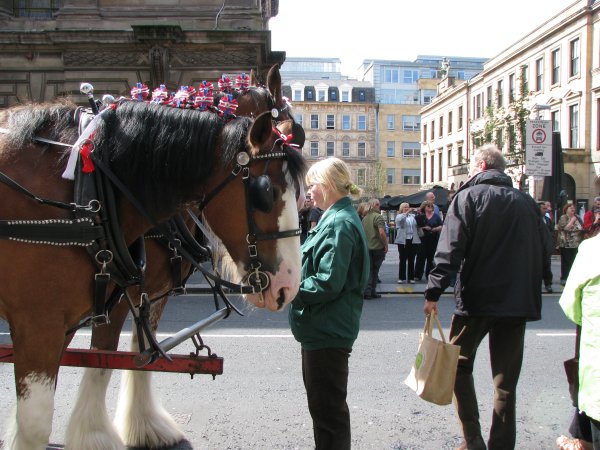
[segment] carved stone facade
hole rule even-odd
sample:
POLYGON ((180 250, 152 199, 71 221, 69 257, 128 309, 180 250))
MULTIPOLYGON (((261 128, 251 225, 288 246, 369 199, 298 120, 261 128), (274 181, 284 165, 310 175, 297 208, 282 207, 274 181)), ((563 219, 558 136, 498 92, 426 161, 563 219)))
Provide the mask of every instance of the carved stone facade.
MULTIPOLYGON (((20 103, 48 101, 67 96, 77 102, 86 103, 85 97, 79 93, 79 84, 84 81, 92 83, 97 93, 128 96, 131 88, 138 82, 144 82, 152 89, 164 83, 170 91, 175 91, 182 85, 196 85, 203 80, 215 82, 224 73, 234 75, 254 69, 258 76, 264 78, 271 65, 284 63, 285 52, 271 52, 268 20, 277 14, 279 0, 230 0, 224 4, 221 0, 138 1, 120 2, 109 0, 72 0, 36 2, 36 8, 15 9, 13 0, 0 0, 0 108, 20 103), (49 8, 38 7, 46 2, 49 8)), ((35 2, 21 2, 28 5, 35 2)))

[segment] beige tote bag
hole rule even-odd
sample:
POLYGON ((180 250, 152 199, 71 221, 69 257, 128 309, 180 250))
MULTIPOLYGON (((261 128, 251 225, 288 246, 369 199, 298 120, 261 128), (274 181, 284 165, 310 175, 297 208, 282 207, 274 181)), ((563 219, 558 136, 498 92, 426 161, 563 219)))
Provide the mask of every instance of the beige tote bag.
POLYGON ((446 405, 452 402, 453 391, 461 346, 455 345, 451 342, 446 342, 441 324, 436 314, 432 314, 426 318, 424 329, 420 336, 420 342, 416 358, 410 373, 404 382, 424 400, 440 405, 446 405), (435 320, 442 340, 435 339, 432 335, 432 330, 435 320))

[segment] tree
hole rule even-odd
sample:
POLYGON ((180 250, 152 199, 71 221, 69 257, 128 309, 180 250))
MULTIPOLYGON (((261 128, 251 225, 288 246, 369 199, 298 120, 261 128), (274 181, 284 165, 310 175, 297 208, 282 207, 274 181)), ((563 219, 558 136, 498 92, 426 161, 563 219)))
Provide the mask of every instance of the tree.
POLYGON ((365 180, 365 186, 362 186, 364 195, 368 197, 373 197, 380 198, 383 193, 383 187, 386 181, 386 172, 380 161, 376 161, 373 165, 372 169, 367 170, 367 176, 365 180))

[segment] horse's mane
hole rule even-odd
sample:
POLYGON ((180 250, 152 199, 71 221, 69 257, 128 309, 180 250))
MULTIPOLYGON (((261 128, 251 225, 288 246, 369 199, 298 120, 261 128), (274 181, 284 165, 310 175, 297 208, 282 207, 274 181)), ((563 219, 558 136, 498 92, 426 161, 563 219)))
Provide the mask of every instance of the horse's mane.
POLYGON ((172 108, 151 103, 126 101, 120 103, 116 109, 103 115, 94 139, 96 151, 102 154, 105 161, 109 160, 112 169, 122 182, 129 186, 133 194, 154 213, 163 212, 166 205, 175 206, 175 201, 180 199, 186 202, 193 200, 199 189, 207 180, 218 164, 227 165, 245 143, 244 139, 251 121, 237 119, 226 124, 224 120, 214 113, 172 108))
POLYGON ((77 106, 67 100, 60 100, 56 103, 31 104, 16 106, 4 111, 3 116, 7 117, 6 127, 11 131, 7 136, 8 148, 17 149, 31 142, 35 136, 70 144, 74 143, 77 137, 77 125, 74 119, 74 114, 77 106))

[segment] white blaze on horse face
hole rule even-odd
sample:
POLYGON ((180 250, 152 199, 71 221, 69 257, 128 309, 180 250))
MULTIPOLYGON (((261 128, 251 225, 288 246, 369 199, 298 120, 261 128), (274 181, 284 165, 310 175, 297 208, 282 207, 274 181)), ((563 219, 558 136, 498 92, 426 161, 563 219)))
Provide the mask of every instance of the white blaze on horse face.
POLYGON ((32 373, 18 381, 24 388, 24 395, 17 399, 16 413, 13 417, 13 423, 9 426, 5 437, 4 448, 12 450, 45 450, 49 441, 52 425, 52 419, 54 408, 55 383, 53 379, 43 374, 32 373))
MULTIPOLYGON (((299 236, 278 239, 276 243, 277 253, 277 258, 280 263, 277 272, 269 275, 271 279, 268 290, 263 293, 264 305, 255 301, 256 296, 248 296, 250 300, 257 306, 266 308, 273 311, 282 310, 296 295, 299 289, 301 261, 299 236)), ((283 196, 284 207, 278 221, 278 229, 282 231, 298 229, 298 212, 296 204, 296 194, 293 188, 294 181, 286 170, 287 188, 283 196)))

